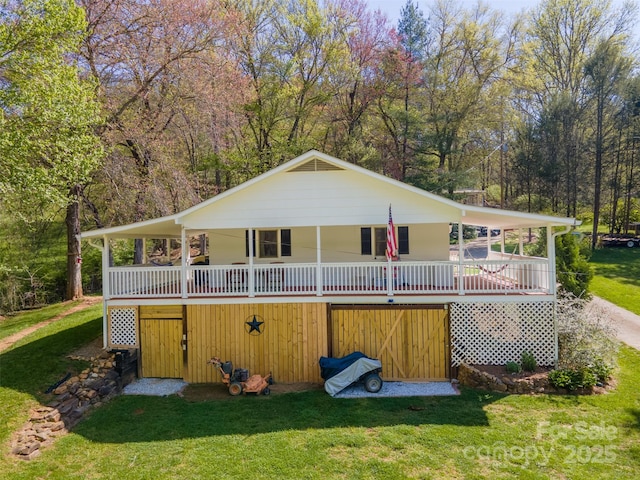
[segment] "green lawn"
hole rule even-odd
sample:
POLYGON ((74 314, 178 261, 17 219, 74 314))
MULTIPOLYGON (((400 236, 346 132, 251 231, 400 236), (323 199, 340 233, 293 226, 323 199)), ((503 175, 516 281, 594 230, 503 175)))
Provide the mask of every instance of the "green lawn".
POLYGON ((640 315, 640 248, 603 248, 594 251, 590 262, 595 270, 595 276, 591 283, 591 290, 593 294, 610 301, 622 307, 640 315))
POLYGON ((605 395, 587 397, 569 396, 509 396, 464 389, 459 397, 360 399, 334 399, 319 391, 257 397, 229 397, 223 400, 194 402, 175 396, 165 398, 121 396, 102 407, 32 462, 22 462, 8 455, 10 434, 26 420, 28 408, 50 398, 41 392, 67 372, 80 370, 85 365, 65 359, 65 354, 98 335, 101 328, 99 305, 47 326, 0 356, 0 446, 0 478, 23 479, 112 479, 236 478, 323 479, 479 478, 640 478, 640 353, 627 347, 621 351, 618 390, 605 395))
POLYGON ((0 340, 20 331, 30 326, 52 318, 74 306, 80 302, 78 301, 55 304, 12 317, 9 317, 0 322, 0 340))

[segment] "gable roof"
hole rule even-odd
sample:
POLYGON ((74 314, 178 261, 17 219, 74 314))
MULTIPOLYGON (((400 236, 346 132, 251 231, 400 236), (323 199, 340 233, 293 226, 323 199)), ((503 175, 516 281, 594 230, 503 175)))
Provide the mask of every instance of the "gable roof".
POLYGON ((385 225, 388 219, 388 207, 392 204, 394 223, 404 225, 423 223, 462 223, 470 225, 481 225, 504 229, 546 226, 569 226, 578 224, 575 219, 465 205, 392 179, 317 151, 312 150, 246 182, 174 215, 121 226, 84 232, 82 238, 96 238, 104 236, 123 238, 156 238, 179 237, 183 227, 191 232, 230 228, 252 228, 354 225, 385 225))

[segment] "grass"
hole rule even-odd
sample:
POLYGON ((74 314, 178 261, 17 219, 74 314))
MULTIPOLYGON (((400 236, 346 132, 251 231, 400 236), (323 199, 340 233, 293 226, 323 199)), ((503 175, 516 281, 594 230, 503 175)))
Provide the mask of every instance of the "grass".
POLYGON ((640 248, 603 248, 594 251, 590 261, 595 270, 595 276, 590 285, 592 293, 630 311, 640 315, 640 248))
POLYGON ((22 462, 8 455, 10 434, 25 422, 29 407, 50 401, 43 391, 67 372, 81 370, 85 365, 66 359, 65 354, 96 337, 101 330, 100 305, 42 328, 0 356, 0 446, 0 478, 5 479, 191 478, 374 479, 425 478, 638 478, 640 471, 640 353, 627 347, 621 351, 618 390, 606 395, 588 397, 566 396, 507 396, 464 388, 458 397, 355 399, 334 399, 322 392, 302 392, 266 397, 232 397, 222 400, 194 402, 175 396, 165 398, 122 396, 95 410, 69 434, 44 451, 42 456, 31 462, 22 462))
MULTIPOLYGON (((16 343, 12 348, 0 354, 0 430, 0 444, 6 444, 12 432, 27 420, 28 410, 39 403, 47 403, 51 397, 44 394, 48 387, 63 377, 68 372, 78 372, 87 367, 86 363, 67 359, 67 354, 99 336, 102 329, 102 312, 101 303, 94 307, 72 314, 35 332, 16 343)), ((25 326, 32 325, 35 311, 14 317, 14 323, 18 326, 22 320, 25 326)), ((46 309, 53 317, 61 312, 57 308, 46 309)), ((0 466, 0 472, 7 471, 0 466)))
POLYGON ((77 305, 79 301, 74 302, 58 303, 12 317, 8 317, 4 320, 0 322, 0 339, 5 338, 24 329, 36 324, 47 320, 60 314, 71 307, 77 305))

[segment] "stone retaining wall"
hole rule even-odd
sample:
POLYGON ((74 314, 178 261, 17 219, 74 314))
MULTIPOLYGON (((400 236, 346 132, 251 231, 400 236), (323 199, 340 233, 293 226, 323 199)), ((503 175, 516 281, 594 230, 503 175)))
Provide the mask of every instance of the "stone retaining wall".
POLYGON ((460 384, 474 388, 499 392, 518 394, 545 393, 559 393, 549 382, 547 375, 535 375, 531 377, 522 378, 518 378, 507 373, 503 375, 497 376, 479 370, 469 365, 461 364, 458 373, 458 379, 460 384))
POLYGON ((30 460, 40 455, 42 448, 52 443, 54 439, 66 433, 79 422, 83 415, 92 407, 101 405, 120 393, 124 385, 121 377, 115 368, 115 354, 104 352, 97 357, 91 357, 91 367, 61 384, 53 392, 56 398, 46 406, 39 406, 31 411, 29 420, 15 436, 12 446, 12 453, 23 459, 30 460))

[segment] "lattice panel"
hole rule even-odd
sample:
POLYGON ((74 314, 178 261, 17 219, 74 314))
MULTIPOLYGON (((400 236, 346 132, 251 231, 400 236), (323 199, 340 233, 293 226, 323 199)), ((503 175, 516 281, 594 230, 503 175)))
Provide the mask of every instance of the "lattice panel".
POLYGON ((137 346, 137 308, 133 307, 125 307, 121 308, 112 308, 109 310, 110 324, 109 333, 111 345, 133 346, 137 346))
POLYGON ((551 300, 546 302, 472 303, 451 303, 450 315, 452 366, 458 366, 462 363, 485 365, 504 365, 510 361, 520 361, 521 355, 525 350, 533 354, 538 364, 542 366, 554 366, 556 347, 554 321, 554 304, 551 300))

